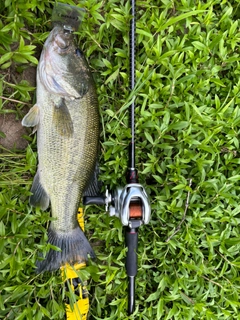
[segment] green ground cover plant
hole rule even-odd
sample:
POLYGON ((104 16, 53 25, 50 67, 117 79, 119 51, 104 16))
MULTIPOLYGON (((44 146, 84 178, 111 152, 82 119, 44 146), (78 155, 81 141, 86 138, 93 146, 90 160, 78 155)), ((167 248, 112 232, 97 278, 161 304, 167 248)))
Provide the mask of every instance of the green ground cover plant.
MULTIPOLYGON (((173 320, 200 319, 209 320, 240 319, 240 275, 239 196, 240 192, 239 143, 240 116, 239 103, 240 99, 239 60, 240 28, 240 1, 151 0, 137 1, 136 57, 137 83, 134 92, 130 94, 128 88, 129 57, 128 38, 130 14, 130 2, 121 0, 87 0, 77 2, 79 6, 85 6, 86 13, 77 37, 78 46, 85 52, 97 85, 102 124, 100 161, 101 173, 100 178, 104 185, 113 188, 124 185, 130 132, 128 128, 128 107, 132 97, 136 95, 136 155, 140 181, 146 188, 151 200, 152 215, 150 224, 140 229, 138 254, 139 258, 139 268, 137 278, 135 319, 173 320)), ((36 275, 35 264, 38 255, 48 250, 46 229, 50 220, 50 213, 31 208, 28 203, 31 185, 37 164, 36 151, 36 138, 25 132, 28 146, 20 151, 14 144, 10 151, 1 144, 0 163, 0 319, 11 320, 35 319, 65 319, 64 302, 69 295, 62 282, 60 272, 36 275)), ((0 119, 6 119, 12 113, 18 123, 35 100, 35 87, 27 81, 28 70, 36 68, 41 49, 51 27, 52 1, 6 0, 0 2, 0 119)), ((90 295, 90 319, 120 320, 134 318, 127 316, 127 279, 124 266, 125 253, 123 229, 119 220, 108 216, 102 208, 90 206, 85 211, 87 234, 99 259, 81 272, 81 278, 88 280, 90 295)), ((7 134, 0 128, 1 143, 7 138, 7 134)), ((74 5, 74 1, 66 0, 62 2, 74 5)))

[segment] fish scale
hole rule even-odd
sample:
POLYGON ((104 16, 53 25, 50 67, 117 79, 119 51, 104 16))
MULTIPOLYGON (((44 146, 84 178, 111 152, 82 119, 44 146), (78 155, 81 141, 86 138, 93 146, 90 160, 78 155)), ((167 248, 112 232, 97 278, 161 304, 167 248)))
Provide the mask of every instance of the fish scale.
POLYGON ((31 190, 33 194, 30 198, 30 205, 39 206, 44 210, 51 204, 51 214, 54 219, 51 223, 48 232, 48 242, 60 248, 61 252, 50 249, 44 260, 38 262, 38 271, 54 270, 66 263, 73 263, 86 261, 89 255, 94 258, 94 253, 88 241, 79 226, 77 220, 77 210, 82 196, 93 177, 97 158, 99 138, 99 116, 97 96, 95 86, 87 63, 83 55, 76 52, 72 34, 66 33, 62 27, 56 26, 50 34, 44 45, 39 63, 37 75, 37 99, 36 104, 23 119, 22 124, 26 126, 37 126, 38 170, 34 179, 31 190), (61 48, 58 47, 60 38, 61 48))

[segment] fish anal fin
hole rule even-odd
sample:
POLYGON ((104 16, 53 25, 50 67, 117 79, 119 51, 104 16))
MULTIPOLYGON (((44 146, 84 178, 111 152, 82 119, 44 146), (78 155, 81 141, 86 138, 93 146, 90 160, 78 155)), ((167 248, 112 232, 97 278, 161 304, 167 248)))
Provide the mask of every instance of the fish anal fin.
POLYGON ((71 117, 71 116, 65 102, 65 99, 61 98, 60 103, 55 105, 54 107, 53 120, 53 124, 57 132, 58 133, 62 136, 71 137, 73 133, 73 123, 71 117))
POLYGON ((34 178, 33 183, 31 189, 32 194, 30 197, 30 205, 36 207, 40 207, 43 211, 47 209, 49 205, 49 197, 46 192, 42 186, 40 181, 39 172, 37 172, 34 178))
POLYGON ((38 125, 39 121, 39 107, 35 104, 24 117, 22 120, 22 125, 26 127, 36 127, 38 125))
POLYGON ((101 184, 98 180, 99 171, 99 164, 97 160, 95 167, 95 169, 91 177, 88 182, 87 186, 84 191, 83 196, 96 196, 100 195, 101 188, 101 184))

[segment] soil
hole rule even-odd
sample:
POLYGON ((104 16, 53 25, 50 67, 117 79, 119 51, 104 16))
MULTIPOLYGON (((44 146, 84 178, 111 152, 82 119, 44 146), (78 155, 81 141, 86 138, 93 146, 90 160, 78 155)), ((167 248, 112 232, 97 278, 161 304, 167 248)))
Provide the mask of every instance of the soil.
MULTIPOLYGON (((22 150, 26 148, 28 144, 27 140, 22 136, 30 134, 28 130, 21 125, 21 120, 16 112, 16 102, 10 100, 3 108, 13 112, 9 113, 0 113, 0 130, 4 135, 4 137, 0 137, 0 146, 1 146, 9 150, 22 150)), ((15 82, 18 82, 23 79, 29 82, 29 86, 36 86, 36 67, 29 66, 28 68, 24 70, 21 74, 16 72, 12 69, 9 73, 11 73, 11 79, 14 79, 15 82)), ((26 114, 31 106, 31 105, 24 107, 23 112, 26 114)))

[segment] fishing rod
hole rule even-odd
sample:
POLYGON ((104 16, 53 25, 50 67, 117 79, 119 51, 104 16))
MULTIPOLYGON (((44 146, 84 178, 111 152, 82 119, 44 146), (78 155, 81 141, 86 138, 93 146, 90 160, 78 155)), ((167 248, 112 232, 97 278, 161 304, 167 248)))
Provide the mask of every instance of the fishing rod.
MULTIPOLYGON (((129 146, 129 161, 126 179, 127 185, 124 187, 119 187, 115 190, 111 192, 107 191, 105 196, 101 197, 84 197, 83 202, 85 205, 89 204, 106 205, 106 211, 109 211, 110 216, 115 216, 119 218, 126 229, 125 235, 127 248, 128 248, 125 265, 129 283, 128 286, 128 311, 129 315, 133 314, 135 307, 135 278, 137 274, 137 262, 138 230, 141 225, 146 224, 150 221, 151 209, 149 200, 146 192, 143 186, 138 183, 138 175, 135 163, 135 96, 129 108, 129 120, 131 132, 131 140, 129 146)), ((131 0, 131 15, 129 40, 130 58, 130 88, 131 92, 134 92, 135 86, 135 31, 136 27, 135 12, 135 0, 131 0)))

